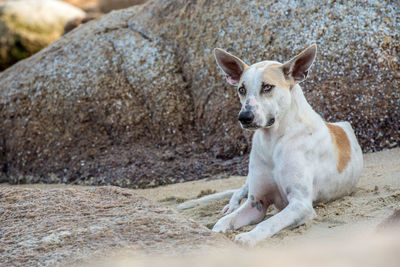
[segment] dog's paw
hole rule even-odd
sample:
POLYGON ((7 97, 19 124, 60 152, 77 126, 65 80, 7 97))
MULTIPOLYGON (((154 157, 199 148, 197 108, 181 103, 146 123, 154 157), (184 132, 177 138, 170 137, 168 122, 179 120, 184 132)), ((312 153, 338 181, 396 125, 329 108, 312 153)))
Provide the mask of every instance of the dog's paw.
POLYGON ((238 234, 235 238, 235 242, 240 245, 244 247, 252 248, 253 247, 257 244, 257 240, 253 237, 252 233, 248 232, 250 233, 244 233, 238 234))
POLYGON ((239 204, 232 204, 230 203, 226 205, 221 211, 221 213, 226 214, 232 213, 234 211, 239 207, 239 204))
POLYGON ((233 227, 229 225, 229 221, 224 217, 223 217, 215 224, 212 230, 212 231, 216 232, 220 232, 224 233, 228 230, 234 230, 231 228, 233 227))
POLYGON ((215 224, 213 228, 212 229, 213 232, 220 232, 225 233, 227 231, 226 227, 223 226, 218 224, 219 223, 215 224))

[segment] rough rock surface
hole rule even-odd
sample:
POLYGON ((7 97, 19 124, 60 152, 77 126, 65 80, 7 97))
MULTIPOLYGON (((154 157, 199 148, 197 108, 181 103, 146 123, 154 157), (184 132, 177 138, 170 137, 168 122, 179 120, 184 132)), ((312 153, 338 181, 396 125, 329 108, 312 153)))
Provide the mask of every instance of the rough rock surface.
POLYGON ((214 246, 225 246, 232 243, 222 235, 217 234, 198 224, 183 217, 173 210, 157 205, 146 199, 135 195, 131 190, 111 187, 84 188, 80 187, 68 188, 25 188, 6 186, 0 186, 0 261, 2 266, 52 266, 76 264, 92 257, 105 257, 111 255, 115 249, 127 249, 138 252, 156 254, 164 253, 173 254, 189 250, 214 246))
POLYGON ((5 1, 0 3, 0 70, 4 69, 16 62, 35 53, 49 44, 61 36, 64 31, 64 27, 68 21, 78 18, 83 18, 85 15, 84 11, 66 3, 60 1, 50 0, 38 0, 34 1, 26 0, 16 0, 12 1, 5 1))
POLYGON ((349 120, 353 125, 364 151, 370 151, 399 146, 400 132, 399 56, 400 49, 398 4, 385 1, 370 1, 366 3, 327 1, 265 1, 259 0, 230 2, 196 1, 150 1, 141 6, 114 12, 79 27, 37 54, 0 74, 0 161, 6 174, 3 179, 16 183, 29 182, 68 182, 88 184, 111 184, 135 187, 144 187, 205 177, 215 174, 246 174, 247 157, 238 157, 249 152, 249 134, 240 129, 237 120, 239 105, 235 90, 227 84, 216 66, 212 53, 213 47, 222 47, 242 58, 246 63, 253 63, 264 59, 287 60, 311 43, 319 44, 319 54, 308 80, 302 84, 307 98, 315 109, 328 121, 349 120))

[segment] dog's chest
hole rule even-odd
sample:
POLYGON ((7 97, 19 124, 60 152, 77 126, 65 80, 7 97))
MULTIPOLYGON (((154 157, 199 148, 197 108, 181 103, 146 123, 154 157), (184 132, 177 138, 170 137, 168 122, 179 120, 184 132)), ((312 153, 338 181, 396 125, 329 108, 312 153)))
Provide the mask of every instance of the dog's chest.
POLYGON ((282 184, 279 178, 279 171, 286 162, 284 152, 295 145, 284 137, 259 131, 254 134, 252 152, 250 156, 249 175, 249 188, 252 193, 270 203, 275 203, 277 207, 282 208, 287 204, 287 200, 283 191, 284 184, 282 184))
POLYGON ((271 134, 262 133, 257 131, 254 136, 252 146, 252 152, 254 160, 257 162, 257 167, 261 168, 265 168, 269 170, 273 169, 275 165, 275 158, 280 155, 281 148, 282 148, 279 142, 277 137, 271 134))
POLYGON ((253 138, 252 150, 250 156, 249 173, 250 191, 253 191, 254 194, 259 195, 272 194, 276 189, 276 185, 275 180, 273 176, 276 165, 274 158, 275 148, 272 141, 259 133, 256 132, 253 138))

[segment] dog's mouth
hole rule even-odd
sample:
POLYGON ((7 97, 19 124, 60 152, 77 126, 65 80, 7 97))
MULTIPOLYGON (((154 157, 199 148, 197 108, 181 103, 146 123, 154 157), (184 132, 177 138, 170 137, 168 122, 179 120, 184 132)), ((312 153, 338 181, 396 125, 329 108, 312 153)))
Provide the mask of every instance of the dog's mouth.
POLYGON ((268 122, 265 126, 261 126, 253 122, 251 123, 240 123, 243 129, 250 130, 256 130, 262 128, 269 128, 273 126, 275 122, 275 119, 273 118, 268 121, 268 122))
POLYGON ((261 126, 252 123, 248 124, 243 124, 241 123, 242 128, 248 130, 256 130, 262 127, 259 127, 261 126))

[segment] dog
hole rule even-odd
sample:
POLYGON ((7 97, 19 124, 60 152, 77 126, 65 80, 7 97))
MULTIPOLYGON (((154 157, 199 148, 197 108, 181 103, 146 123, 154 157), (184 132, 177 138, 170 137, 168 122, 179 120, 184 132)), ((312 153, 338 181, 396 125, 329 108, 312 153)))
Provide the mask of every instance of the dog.
MULTIPOLYGON (((247 225, 257 224, 253 230, 236 236, 234 241, 247 246, 252 246, 286 228, 294 228, 311 220, 317 215, 312 207, 314 203, 331 201, 351 193, 359 180, 363 165, 362 152, 350 123, 346 122, 327 123, 312 108, 307 101, 299 84, 305 80, 316 56, 317 46, 313 44, 284 64, 273 61, 263 61, 249 66, 237 57, 219 48, 214 49, 214 55, 217 63, 226 76, 228 83, 235 85, 242 105, 238 118, 243 129, 254 131, 249 162, 249 170, 246 182, 239 190, 219 193, 220 198, 231 194, 232 196, 227 206, 221 211, 228 214, 217 221, 212 230, 216 232, 224 232, 228 230, 235 230, 247 225), (280 210, 277 214, 263 221, 268 207, 273 204, 280 210), (247 197, 245 203, 240 206, 241 200, 247 197)), ((188 208, 203 201, 198 200, 192 203, 185 203, 179 208, 188 208)), ((206 201, 214 198, 209 195, 206 201)))

